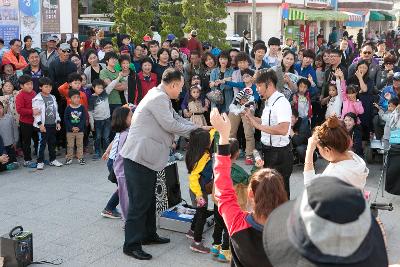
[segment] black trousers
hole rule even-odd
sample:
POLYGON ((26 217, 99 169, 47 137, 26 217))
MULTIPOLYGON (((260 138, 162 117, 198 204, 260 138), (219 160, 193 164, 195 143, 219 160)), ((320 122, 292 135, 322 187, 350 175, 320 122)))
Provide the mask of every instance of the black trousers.
POLYGON ((34 128, 32 124, 28 124, 21 122, 20 121, 21 140, 23 153, 24 155, 24 160, 27 161, 31 161, 32 159, 32 157, 31 152, 32 154, 31 147, 31 140, 35 138, 36 134, 34 131, 34 128))
POLYGON ((155 195, 156 175, 156 171, 150 169, 140 164, 124 158, 123 162, 129 199, 129 204, 128 213, 125 226, 125 238, 124 249, 141 249, 141 241, 154 238, 157 236, 156 229, 156 199, 155 195))
POLYGON ((285 189, 290 200, 290 177, 292 173, 293 169, 293 161, 294 161, 292 148, 290 144, 288 146, 282 147, 270 147, 263 145, 264 163, 264 167, 267 168, 275 169, 283 176, 285 189))
POLYGON ((222 217, 218 211, 218 207, 214 204, 214 219, 215 223, 213 235, 213 245, 221 245, 221 249, 224 250, 228 250, 229 248, 229 234, 227 230, 226 226, 222 217))
POLYGON ((9 158, 9 162, 11 163, 12 162, 18 162, 16 155, 16 152, 13 146, 14 145, 9 145, 11 146, 6 146, 4 147, 7 154, 9 158))
MULTIPOLYGON (((208 199, 207 195, 203 194, 203 198, 205 199, 206 203, 203 207, 200 208, 196 208, 196 212, 193 218, 191 225, 191 229, 194 233, 194 241, 197 242, 201 242, 204 230, 204 227, 207 219, 208 211, 207 209, 208 205, 208 199)), ((197 203, 195 194, 190 190, 189 191, 189 192, 192 202, 193 207, 197 207, 197 203)))
POLYGON ((44 154, 46 146, 47 145, 48 146, 49 158, 50 163, 56 159, 56 152, 55 150, 57 141, 56 140, 56 125, 45 125, 46 131, 47 132, 43 133, 39 131, 38 134, 39 138, 38 153, 38 157, 37 162, 41 164, 44 160, 44 154))

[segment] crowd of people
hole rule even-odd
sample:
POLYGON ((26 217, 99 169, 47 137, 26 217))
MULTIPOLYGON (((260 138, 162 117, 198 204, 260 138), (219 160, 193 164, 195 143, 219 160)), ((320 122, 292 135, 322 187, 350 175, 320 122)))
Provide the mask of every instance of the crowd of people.
MULTIPOLYGON (((117 45, 106 39, 98 40, 94 34, 82 44, 75 37, 67 42, 49 35, 44 51, 33 50, 31 36, 9 41, 9 50, 0 47, 1 77, 0 112, 0 171, 13 170, 21 166, 17 157, 23 157, 22 166, 42 170, 48 166, 60 167, 73 164, 74 159, 84 166, 90 154, 92 160, 106 159, 110 180, 118 185, 101 214, 105 217, 123 219, 125 232, 124 253, 137 259, 148 260, 153 257, 142 249, 143 245, 169 243, 170 239, 161 237, 156 232, 156 209, 155 190, 156 172, 164 170, 170 157, 181 161, 184 157, 176 151, 185 151, 185 161, 188 173, 190 196, 196 211, 192 224, 186 235, 191 241, 190 249, 202 253, 210 253, 222 262, 232 262, 232 266, 293 266, 300 260, 304 266, 340 265, 357 266, 388 266, 387 253, 379 226, 371 215, 363 194, 369 171, 363 159, 365 150, 372 140, 380 140, 391 161, 398 157, 400 149, 400 70, 398 66, 398 51, 393 50, 396 34, 389 33, 379 38, 358 39, 355 44, 344 28, 339 31, 334 28, 327 43, 321 33, 315 50, 297 47, 289 37, 282 46, 279 38, 273 37, 266 43, 259 39, 251 44, 248 31, 244 32, 241 48, 222 51, 208 42, 199 42, 196 29, 180 40, 170 33, 164 41, 153 26, 150 35, 144 36, 142 43, 132 43, 129 35, 117 34, 117 45), (303 164, 306 190, 296 201, 290 201, 290 179, 294 164, 303 164), (211 248, 204 243, 202 235, 208 212, 209 198, 214 201, 215 229, 211 248), (315 174, 314 163, 320 157, 330 162, 322 174, 315 174), (245 165, 254 166, 251 175, 234 162, 243 157, 245 165), (44 156, 47 145, 48 159, 44 156), (346 210, 336 208, 347 205, 346 210)), ((386 190, 400 194, 399 184, 388 181, 386 190)), ((400 173, 399 168, 392 164, 387 173, 400 173)))

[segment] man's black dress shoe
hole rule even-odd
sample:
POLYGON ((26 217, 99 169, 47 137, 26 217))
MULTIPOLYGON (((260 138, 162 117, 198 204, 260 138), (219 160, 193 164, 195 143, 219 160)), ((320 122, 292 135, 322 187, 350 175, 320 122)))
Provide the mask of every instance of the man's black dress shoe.
POLYGON ((170 242, 170 239, 168 238, 164 238, 157 235, 155 238, 145 240, 141 242, 143 246, 144 245, 161 244, 165 244, 170 242))
POLYGON ((145 252, 141 249, 130 249, 132 250, 127 249, 123 249, 124 254, 125 254, 139 260, 148 260, 152 259, 152 255, 145 252))

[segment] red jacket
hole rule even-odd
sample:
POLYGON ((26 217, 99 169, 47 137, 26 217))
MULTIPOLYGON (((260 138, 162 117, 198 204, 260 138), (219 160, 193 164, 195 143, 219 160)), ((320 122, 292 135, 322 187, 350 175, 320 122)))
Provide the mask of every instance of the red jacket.
MULTIPOLYGON (((306 98, 308 102, 308 118, 311 119, 313 114, 312 110, 312 106, 311 101, 310 94, 308 91, 305 95, 306 98)), ((298 112, 298 101, 299 97, 298 94, 294 94, 293 97, 292 104, 293 108, 297 110, 298 112)))
MULTIPOLYGON (((67 82, 63 84, 58 88, 59 93, 66 98, 67 104, 68 105, 72 104, 71 103, 71 100, 69 96, 69 85, 67 82)), ((88 101, 87 97, 85 93, 81 91, 79 91, 80 93, 80 104, 83 105, 86 111, 88 110, 88 101)))
POLYGON ((192 51, 197 50, 200 54, 202 51, 202 46, 200 42, 200 41, 197 40, 197 38, 193 37, 190 39, 189 39, 187 47, 190 50, 188 51, 192 51))
POLYGON ((263 225, 257 224, 250 213, 246 211, 242 211, 239 205, 231 177, 231 163, 229 145, 220 145, 218 148, 218 154, 216 157, 214 169, 215 198, 218 203, 218 210, 223 218, 228 231, 231 238, 232 266, 265 267, 272 267, 263 248, 262 235, 263 225))
POLYGON ((15 102, 16 108, 17 113, 20 115, 19 120, 20 122, 33 125, 34 117, 33 118, 32 101, 35 96, 36 96, 36 92, 32 90, 30 93, 28 93, 22 90, 17 94, 15 102))
POLYGON ((139 94, 136 94, 135 101, 135 105, 139 104, 140 100, 147 94, 149 90, 155 87, 157 87, 157 76, 155 73, 151 73, 150 78, 149 80, 145 80, 144 76, 142 71, 138 73, 138 74, 141 85, 142 91, 142 95, 141 99, 137 98, 139 97, 139 94))

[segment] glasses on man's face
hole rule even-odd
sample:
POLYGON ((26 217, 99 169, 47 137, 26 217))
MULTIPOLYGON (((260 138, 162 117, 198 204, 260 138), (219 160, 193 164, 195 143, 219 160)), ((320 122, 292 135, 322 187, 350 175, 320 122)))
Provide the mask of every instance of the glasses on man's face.
POLYGON ((363 54, 372 54, 372 51, 363 51, 363 54))
POLYGON ((71 53, 71 50, 69 49, 65 50, 62 50, 63 53, 71 53))

